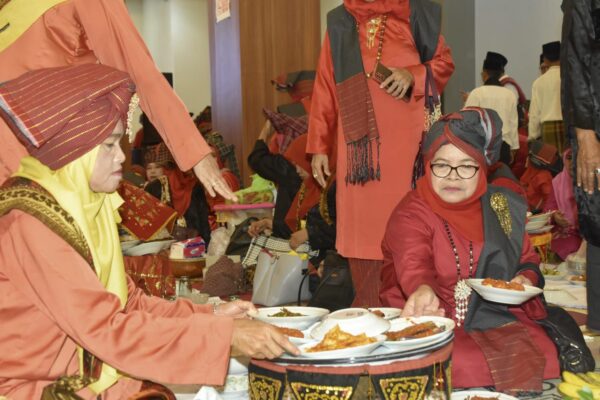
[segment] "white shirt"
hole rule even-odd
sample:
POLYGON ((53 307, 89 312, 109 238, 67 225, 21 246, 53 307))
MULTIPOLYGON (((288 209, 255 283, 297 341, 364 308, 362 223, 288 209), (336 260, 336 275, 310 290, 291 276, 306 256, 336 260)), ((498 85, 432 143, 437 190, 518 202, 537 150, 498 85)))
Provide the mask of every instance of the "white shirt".
POLYGON ((529 129, 528 140, 538 139, 541 135, 542 123, 550 121, 563 121, 561 106, 561 93, 560 89, 561 83, 559 66, 551 66, 547 72, 539 77, 533 82, 532 89, 532 94, 529 112, 529 129))
POLYGON ((485 85, 477 88, 471 91, 465 103, 465 107, 473 106, 492 109, 496 111, 501 119, 503 124, 502 129, 502 135, 503 141, 507 142, 513 150, 519 149, 518 126, 517 99, 509 89, 499 86, 485 85))

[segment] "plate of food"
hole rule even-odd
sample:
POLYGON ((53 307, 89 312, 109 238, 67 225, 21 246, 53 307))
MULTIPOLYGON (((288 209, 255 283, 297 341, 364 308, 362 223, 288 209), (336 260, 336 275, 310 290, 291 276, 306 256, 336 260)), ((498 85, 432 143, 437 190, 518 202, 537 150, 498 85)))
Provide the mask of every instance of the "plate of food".
POLYGON ((368 336, 375 336, 381 334, 389 329, 390 325, 390 321, 386 320, 363 308, 348 308, 335 311, 324 318, 320 323, 316 324, 310 332, 310 336, 321 341, 327 332, 328 332, 337 325, 344 331, 354 335, 364 333, 368 336))
POLYGON ((303 331, 298 329, 289 328, 281 327, 276 328, 283 334, 288 337, 289 341, 294 344, 298 346, 308 343, 313 343, 317 341, 310 336, 310 328, 303 331))
POLYGON ((540 269, 543 275, 545 280, 560 280, 565 278, 568 272, 566 263, 562 262, 564 263, 559 264, 555 264, 541 263, 540 265, 540 269))
POLYGON ((470 279, 466 281, 478 294, 486 300, 497 303, 517 305, 522 303, 544 292, 541 288, 489 278, 483 279, 470 279))
POLYGON ((333 359, 347 357, 367 355, 382 344, 385 340, 385 335, 368 336, 364 333, 354 335, 343 331, 338 324, 326 333, 322 340, 318 342, 305 344, 298 347, 300 351, 300 357, 319 359, 333 359))
POLYGON ((323 308, 295 306, 291 306, 287 307, 267 307, 258 309, 256 312, 249 312, 248 315, 253 318, 279 327, 291 328, 299 330, 302 330, 307 328, 319 321, 325 316, 329 314, 329 310, 323 308))
POLYGON ((398 317, 401 315, 402 309, 391 307, 377 307, 375 308, 368 308, 369 311, 380 317, 385 319, 386 320, 390 320, 398 317))
POLYGON ((421 317, 417 317, 399 318, 392 321, 390 329, 384 333, 386 340, 383 344, 388 348, 400 350, 405 349, 410 349, 423 347, 443 340, 452 334, 455 324, 454 320, 442 317, 425 316, 421 317))
POLYGON ((518 398, 503 393, 499 393, 481 390, 469 390, 465 391, 455 392, 451 394, 451 400, 518 400, 518 398))
POLYGON ((580 275, 573 275, 568 277, 567 279, 571 284, 581 286, 585 286, 586 284, 586 275, 584 274, 580 275))

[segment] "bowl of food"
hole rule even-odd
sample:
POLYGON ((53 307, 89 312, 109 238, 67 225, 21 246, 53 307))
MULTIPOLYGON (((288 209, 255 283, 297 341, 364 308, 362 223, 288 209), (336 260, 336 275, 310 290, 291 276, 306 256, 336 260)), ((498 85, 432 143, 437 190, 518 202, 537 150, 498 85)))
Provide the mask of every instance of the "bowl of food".
POLYGON ((566 259, 567 265, 569 272, 575 275, 581 275, 586 273, 586 258, 578 256, 574 254, 570 254, 566 259))
POLYGON ((560 280, 565 278, 568 272, 566 263, 563 262, 559 264, 541 263, 539 267, 543 275, 545 280, 560 280))
POLYGON ((540 214, 530 215, 526 218, 528 222, 533 222, 544 221, 544 223, 542 226, 548 223, 554 212, 555 211, 551 211, 544 213, 540 214))
POLYGON ((350 308, 338 310, 330 314, 312 329, 310 334, 313 338, 321 340, 327 332, 331 331, 337 324, 342 331, 353 335, 357 335, 363 333, 370 337, 381 334, 388 330, 390 326, 390 322, 366 309, 360 308, 350 308))
POLYGON ((285 307, 270 307, 260 308, 255 312, 249 312, 248 315, 254 319, 274 325, 279 327, 296 329, 297 330, 303 330, 319 321, 330 312, 325 308, 293 306, 287 306, 285 307))

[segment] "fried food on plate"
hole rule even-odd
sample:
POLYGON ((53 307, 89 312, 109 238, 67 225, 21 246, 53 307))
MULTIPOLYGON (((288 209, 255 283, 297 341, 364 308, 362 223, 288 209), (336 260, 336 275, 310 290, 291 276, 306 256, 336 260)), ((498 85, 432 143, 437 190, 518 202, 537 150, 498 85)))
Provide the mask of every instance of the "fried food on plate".
POLYGON ((284 307, 282 307, 280 311, 274 314, 268 316, 271 317, 298 317, 305 316, 304 314, 298 313, 293 312, 284 307))
POLYGON ((322 341, 316 345, 306 350, 306 352, 316 352, 336 350, 360 346, 376 342, 376 339, 367 336, 363 333, 359 335, 355 335, 342 331, 338 325, 337 325, 326 333, 322 341))
POLYGON ((433 335, 444 331, 444 328, 437 326, 434 322, 430 321, 425 322, 409 326, 399 331, 387 332, 385 334, 388 341, 396 341, 406 339, 412 339, 425 337, 433 335))
POLYGON ((483 285, 487 286, 491 286, 496 288, 512 290, 520 291, 524 291, 525 289, 523 285, 519 283, 515 282, 511 282, 500 280, 489 278, 485 278, 482 282, 483 285))
POLYGON ((296 329, 281 327, 276 327, 278 331, 284 335, 291 337, 302 338, 304 338, 304 335, 300 330, 296 329))

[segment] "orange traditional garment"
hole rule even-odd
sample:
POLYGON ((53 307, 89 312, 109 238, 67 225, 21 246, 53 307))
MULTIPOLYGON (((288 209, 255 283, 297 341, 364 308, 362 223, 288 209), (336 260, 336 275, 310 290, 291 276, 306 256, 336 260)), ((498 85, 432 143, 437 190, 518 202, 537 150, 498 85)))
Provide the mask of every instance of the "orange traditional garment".
MULTIPOLYGON (((77 343, 82 344, 99 358, 131 376, 139 376, 165 383, 202 383, 214 385, 222 384, 227 371, 233 322, 231 318, 212 316, 212 307, 195 305, 182 299, 174 303, 147 296, 128 279, 128 301, 124 310, 117 296, 106 291, 89 265, 71 246, 34 217, 17 210, 0 218, 0 292, 2 296, 0 311, 0 321, 11 320, 0 329, 0 350, 2 357, 0 368, 0 394, 15 400, 39 399, 42 389, 60 376, 78 373, 77 343), (199 363, 195 356, 200 354, 205 362, 199 363), (149 361, 149 354, 156 358, 156 363, 149 361), (166 364, 169 368, 156 368, 166 364)), ((142 382, 124 377, 103 394, 103 399, 124 399, 139 390, 142 382)), ((95 395, 86 392, 83 399, 95 399, 95 395)))
MULTIPOLYGON (((383 8, 389 8, 383 41, 381 62, 388 67, 409 69, 415 80, 411 99, 407 102, 396 100, 371 79, 367 79, 368 90, 372 101, 381 145, 379 154, 381 173, 381 181, 370 181, 362 185, 339 184, 337 191, 337 231, 336 248, 345 257, 372 260, 383 260, 381 244, 387 221, 393 208, 411 188, 412 171, 424 126, 424 98, 426 74, 426 67, 422 64, 411 33, 408 1, 385 2, 381 1, 371 3, 355 1, 346 3, 353 3, 348 8, 359 23, 360 50, 365 72, 372 72, 377 54, 377 38, 372 48, 367 47, 366 21, 372 16, 364 15, 365 11, 381 4, 383 8), (361 14, 356 14, 354 8, 362 8, 361 14)), ((331 155, 337 146, 337 160, 336 167, 338 182, 345 182, 348 160, 348 147, 345 142, 336 90, 329 37, 326 35, 321 51, 314 90, 312 98, 307 153, 331 155)), ((441 35, 433 59, 429 62, 437 88, 441 92, 454 69, 450 51, 441 35)))
MULTIPOLYGON (((191 120, 186 108, 157 69, 147 49, 129 16, 124 2, 120 0, 66 0, 49 9, 38 19, 15 41, 0 53, 0 82, 15 78, 29 70, 60 66, 101 63, 129 73, 136 86, 142 108, 156 127, 175 157, 180 168, 185 171, 190 169, 210 151, 191 120)), ((16 170, 20 159, 28 153, 18 141, 4 122, 0 121, 0 184, 16 170)))

